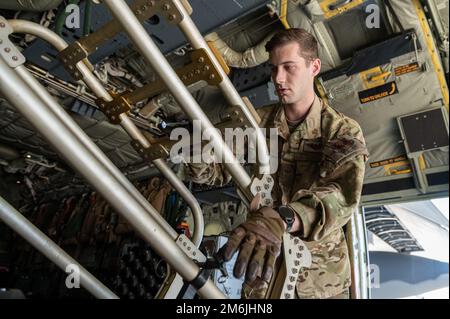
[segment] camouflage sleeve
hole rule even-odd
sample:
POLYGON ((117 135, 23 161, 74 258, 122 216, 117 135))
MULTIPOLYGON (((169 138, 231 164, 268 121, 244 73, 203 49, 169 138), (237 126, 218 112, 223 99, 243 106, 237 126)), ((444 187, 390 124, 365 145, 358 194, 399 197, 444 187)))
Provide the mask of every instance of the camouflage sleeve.
POLYGON ((365 163, 368 155, 363 138, 359 139, 348 135, 346 136, 341 136, 330 141, 324 149, 324 158, 321 163, 321 177, 315 185, 307 190, 300 190, 294 194, 290 205, 296 212, 300 218, 303 225, 303 231, 300 236, 307 241, 318 241, 342 227, 349 221, 351 215, 358 206, 362 189, 365 169, 365 163))
POLYGON ((223 186, 227 184, 231 181, 231 176, 220 163, 188 163, 186 169, 187 167, 187 172, 191 180, 199 184, 203 184, 219 186, 223 186))

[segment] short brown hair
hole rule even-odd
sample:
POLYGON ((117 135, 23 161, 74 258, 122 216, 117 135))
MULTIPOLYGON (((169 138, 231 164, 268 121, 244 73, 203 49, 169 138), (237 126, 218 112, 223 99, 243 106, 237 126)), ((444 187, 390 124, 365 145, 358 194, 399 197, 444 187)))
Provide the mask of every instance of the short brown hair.
POLYGON ((273 49, 291 42, 297 42, 300 46, 300 50, 299 54, 309 63, 309 62, 318 58, 318 45, 317 41, 314 36, 303 28, 290 28, 290 29, 278 31, 265 46, 266 51, 270 53, 273 49))

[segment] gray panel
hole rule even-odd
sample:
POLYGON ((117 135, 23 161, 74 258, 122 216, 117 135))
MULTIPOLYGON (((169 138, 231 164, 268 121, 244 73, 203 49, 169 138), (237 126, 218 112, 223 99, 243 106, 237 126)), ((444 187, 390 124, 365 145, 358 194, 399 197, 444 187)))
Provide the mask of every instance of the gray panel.
POLYGON ((449 137, 443 113, 440 108, 428 111, 403 117, 399 120, 402 124, 405 137, 405 143, 410 153, 435 149, 441 147, 449 146, 449 137))

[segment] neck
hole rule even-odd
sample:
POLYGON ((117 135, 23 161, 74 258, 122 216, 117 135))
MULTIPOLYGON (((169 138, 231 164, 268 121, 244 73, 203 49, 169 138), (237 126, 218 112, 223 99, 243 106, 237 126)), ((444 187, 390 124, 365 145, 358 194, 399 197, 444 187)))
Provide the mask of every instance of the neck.
POLYGON ((307 94, 304 98, 300 100, 295 103, 290 104, 286 104, 284 108, 286 117, 289 121, 297 121, 300 119, 304 118, 309 111, 313 103, 315 98, 315 94, 313 90, 307 94))

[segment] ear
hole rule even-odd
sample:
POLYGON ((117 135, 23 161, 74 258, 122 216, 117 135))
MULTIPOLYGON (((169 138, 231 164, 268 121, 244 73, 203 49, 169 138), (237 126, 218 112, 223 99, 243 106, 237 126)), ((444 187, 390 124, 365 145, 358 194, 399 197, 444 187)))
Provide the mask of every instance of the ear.
POLYGON ((316 60, 311 61, 311 65, 312 75, 313 77, 317 76, 320 72, 321 68, 321 60, 317 58, 318 59, 314 59, 316 60))

